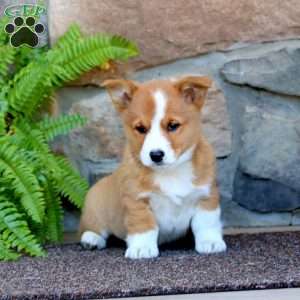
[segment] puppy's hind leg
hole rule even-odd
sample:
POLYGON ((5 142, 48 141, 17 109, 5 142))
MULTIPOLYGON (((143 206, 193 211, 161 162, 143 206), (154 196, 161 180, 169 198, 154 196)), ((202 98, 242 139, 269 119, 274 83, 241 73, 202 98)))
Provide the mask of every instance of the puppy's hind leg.
POLYGON ((81 236, 80 242, 83 248, 85 249, 92 250, 97 248, 98 250, 102 249, 106 247, 106 241, 108 236, 107 232, 103 231, 102 231, 98 234, 92 231, 84 231, 82 235, 81 236))

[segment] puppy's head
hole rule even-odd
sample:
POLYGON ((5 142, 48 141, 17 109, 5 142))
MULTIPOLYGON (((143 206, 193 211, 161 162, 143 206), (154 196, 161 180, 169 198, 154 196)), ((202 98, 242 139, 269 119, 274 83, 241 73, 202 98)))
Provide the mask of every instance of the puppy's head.
POLYGON ((199 138, 199 114, 203 106, 205 97, 208 89, 211 85, 211 81, 208 77, 189 76, 176 81, 163 80, 153 81, 142 84, 127 80, 107 80, 102 85, 107 88, 115 107, 119 111, 123 121, 126 134, 132 154, 145 166, 154 169, 160 169, 173 166, 190 159, 192 155, 194 147, 199 138))

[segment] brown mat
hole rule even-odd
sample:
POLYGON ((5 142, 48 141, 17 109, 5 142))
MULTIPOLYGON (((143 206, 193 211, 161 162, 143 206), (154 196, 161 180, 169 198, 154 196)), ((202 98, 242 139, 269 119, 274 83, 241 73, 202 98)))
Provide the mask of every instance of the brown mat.
POLYGON ((281 233, 274 233, 227 236, 228 251, 222 254, 208 255, 199 255, 192 250, 193 245, 190 239, 181 240, 175 244, 164 247, 159 258, 148 260, 133 261, 124 258, 124 245, 112 242, 109 249, 90 251, 82 250, 80 246, 75 244, 49 247, 49 254, 47 258, 34 258, 24 257, 17 262, 9 263, 0 263, 0 299, 79 299, 121 297, 130 296, 175 294, 274 288, 300 287, 300 232, 285 232, 281 233))

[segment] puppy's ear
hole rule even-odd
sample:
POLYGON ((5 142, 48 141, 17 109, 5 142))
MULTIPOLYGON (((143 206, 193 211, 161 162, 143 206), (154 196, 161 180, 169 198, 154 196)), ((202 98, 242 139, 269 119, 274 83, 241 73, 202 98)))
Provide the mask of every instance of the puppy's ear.
POLYGON ((205 98, 207 94, 208 89, 212 84, 212 80, 209 78, 205 76, 189 76, 178 80, 174 84, 181 94, 185 102, 189 104, 193 104, 200 110, 202 107, 204 103, 205 98))
POLYGON ((136 91, 138 87, 137 83, 134 82, 129 80, 121 79, 114 79, 110 80, 105 80, 100 86, 105 87, 110 95, 111 99, 117 110, 121 112, 126 109, 132 100, 133 95, 135 91, 136 91))

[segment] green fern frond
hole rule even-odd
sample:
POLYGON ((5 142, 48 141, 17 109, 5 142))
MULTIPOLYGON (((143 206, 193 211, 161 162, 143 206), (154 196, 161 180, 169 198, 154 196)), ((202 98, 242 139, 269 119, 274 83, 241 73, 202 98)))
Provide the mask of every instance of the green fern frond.
POLYGON ((62 231, 63 211, 60 196, 53 187, 51 182, 48 182, 45 187, 46 209, 46 216, 44 224, 45 232, 45 236, 47 241, 53 242, 62 241, 62 231))
MULTIPOLYGON (((17 123, 17 120, 11 128, 14 133, 15 134, 11 136, 11 140, 16 143, 19 147, 23 147, 29 150, 33 150, 38 152, 46 156, 51 152, 46 139, 43 133, 39 128, 39 127, 32 123, 28 122, 25 120, 19 120, 17 123)), ((47 157, 44 158, 47 159, 47 157)))
POLYGON ((75 115, 63 115, 56 118, 52 118, 46 117, 38 124, 38 126, 41 130, 48 141, 53 140, 56 136, 61 135, 63 135, 69 133, 72 129, 80 127, 86 124, 87 120, 87 119, 77 114, 73 114, 75 115))
POLYGON ((112 46, 111 48, 107 46, 107 52, 111 51, 113 52, 106 54, 110 56, 111 56, 110 59, 115 60, 127 60, 127 59, 135 56, 138 55, 139 51, 136 45, 136 44, 125 38, 121 36, 115 35, 114 34, 111 38, 110 42, 112 46), (125 52, 124 49, 128 49, 125 52))
POLYGON ((14 204, 6 199, 0 196, 0 230, 2 233, 2 238, 6 241, 8 241, 12 248, 15 248, 19 251, 24 251, 29 254, 35 256, 43 256, 44 252, 32 234, 24 218, 18 211, 14 204))
POLYGON ((14 61, 15 51, 15 49, 9 45, 2 45, 4 46, 0 46, 0 85, 4 84, 8 77, 9 69, 9 68, 14 61))
POLYGON ((18 259, 20 256, 21 255, 11 250, 8 244, 8 243, 3 240, 2 239, 0 235, 0 260, 4 260, 9 261, 18 259))
MULTIPOLYGON (((20 122, 15 128, 16 135, 23 135, 23 142, 26 147, 32 150, 32 154, 37 161, 38 159, 41 169, 44 165, 48 166, 46 175, 50 177, 56 183, 57 191, 63 195, 69 198, 70 201, 78 207, 81 208, 88 188, 88 184, 74 169, 67 160, 62 157, 56 156, 50 152, 42 132, 39 129, 32 127, 28 124, 20 122)), ((47 122, 45 122, 46 126, 47 122)))
POLYGON ((52 92, 51 71, 48 64, 44 60, 42 61, 36 62, 29 65, 22 70, 22 76, 18 76, 13 80, 12 85, 9 91, 8 101, 10 106, 13 110, 13 115, 15 111, 21 113, 30 118, 37 110, 44 100, 50 96, 52 92))
POLYGON ((6 134, 6 127, 7 127, 5 119, 6 114, 5 113, 0 111, 0 137, 6 134))
POLYGON ((29 118, 35 112, 45 99, 49 98, 54 89, 61 86, 68 81, 75 80, 81 74, 90 70, 95 67, 100 66, 111 60, 125 60, 136 55, 138 50, 133 43, 121 37, 114 36, 98 35, 100 36, 88 37, 65 46, 65 49, 56 48, 49 50, 45 57, 31 63, 26 67, 16 76, 12 82, 9 94, 9 103, 14 111, 25 113, 29 118))
POLYGON ((104 65, 107 62, 111 60, 126 60, 137 55, 138 51, 135 44, 119 36, 97 35, 80 40, 76 43, 71 44, 62 51, 60 49, 60 56, 57 49, 49 50, 48 55, 49 61, 53 62, 54 73, 56 76, 53 83, 57 86, 61 86, 65 82, 75 80, 79 75, 88 71, 95 67, 104 65))
POLYGON ((82 39, 83 37, 83 35, 78 24, 74 23, 72 24, 71 24, 66 32, 59 38, 58 39, 53 47, 54 51, 56 49, 62 49, 62 50, 69 46, 69 45, 82 39))
POLYGON ((7 92, 8 88, 9 87, 5 86, 1 89, 1 82, 0 85, 0 137, 6 134, 7 132, 8 125, 7 118, 8 107, 7 92))
POLYGON ((14 48, 16 52, 15 54, 14 63, 14 72, 17 73, 23 68, 29 64, 30 62, 38 60, 45 53, 48 48, 48 46, 46 45, 42 47, 32 48, 27 47, 26 45, 22 45, 17 48, 14 48))
POLYGON ((7 45, 9 40, 9 36, 5 31, 4 29, 7 24, 8 24, 10 20, 9 17, 5 16, 2 16, 0 19, 0 47, 4 45, 7 45))
POLYGON ((61 194, 69 198, 69 199, 77 208, 82 208, 84 199, 88 189, 88 185, 86 181, 82 179, 79 173, 75 172, 73 167, 71 165, 65 158, 61 157, 56 157, 57 161, 60 168, 60 176, 56 175, 53 179, 55 182, 57 187, 61 194))
POLYGON ((34 174, 33 170, 31 166, 26 164, 21 155, 20 157, 19 149, 13 145, 8 143, 6 139, 3 138, 0 142, 0 170, 1 176, 7 177, 5 178, 11 181, 11 185, 18 196, 19 194, 21 203, 24 208, 34 221, 38 223, 42 222, 44 216, 45 206, 44 200, 41 188, 34 174))

